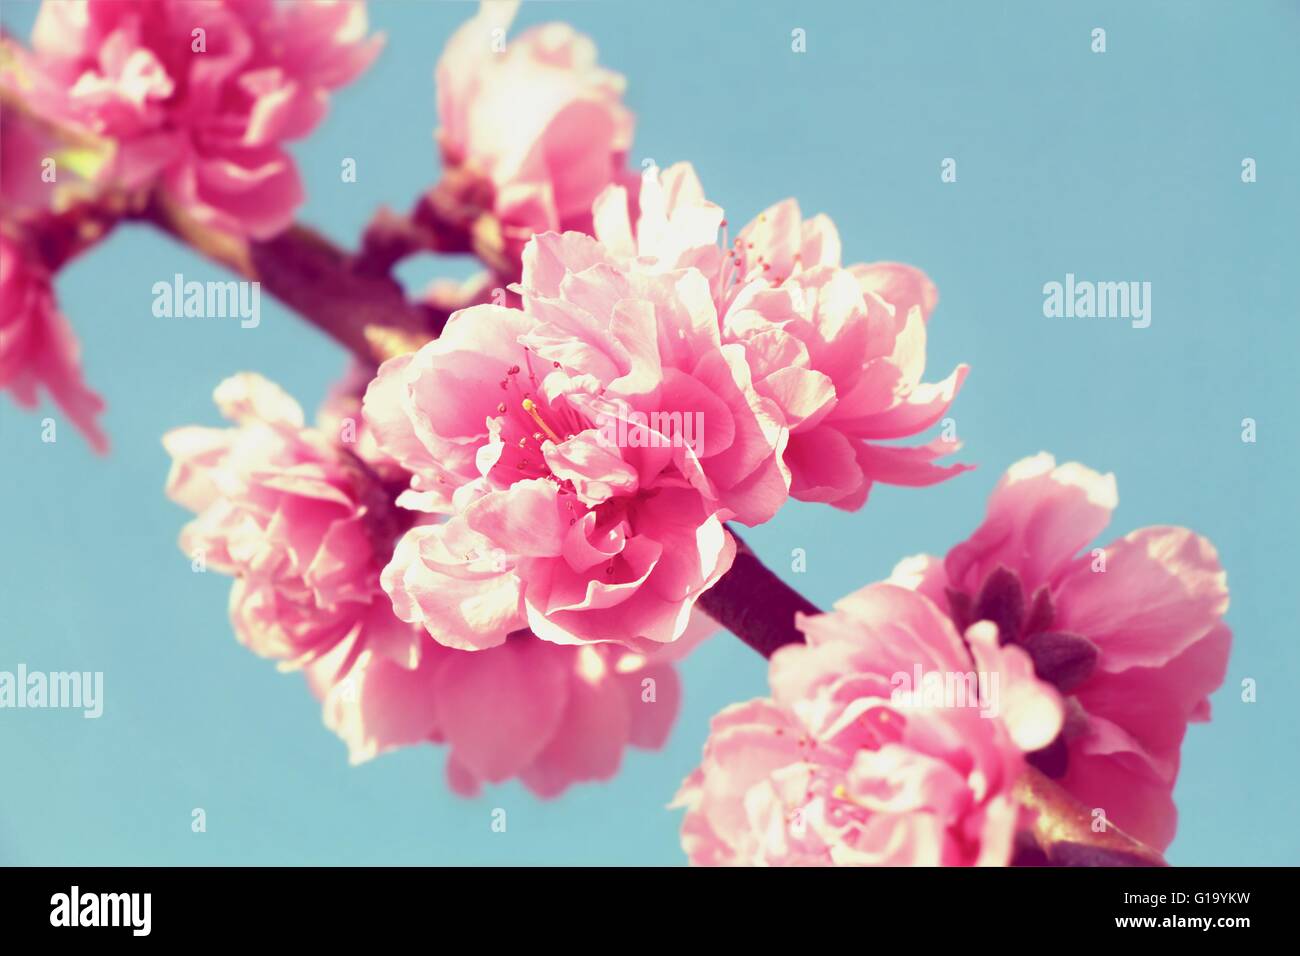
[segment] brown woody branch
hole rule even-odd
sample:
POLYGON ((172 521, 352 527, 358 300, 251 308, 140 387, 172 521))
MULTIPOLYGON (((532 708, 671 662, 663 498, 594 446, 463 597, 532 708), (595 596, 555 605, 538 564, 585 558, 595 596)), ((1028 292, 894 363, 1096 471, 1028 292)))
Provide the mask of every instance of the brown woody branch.
POLYGON ((445 317, 426 307, 409 301, 400 285, 388 275, 367 275, 353 268, 350 256, 323 236, 305 226, 295 225, 269 240, 247 240, 211 230, 194 221, 156 195, 139 217, 250 281, 256 281, 289 308, 294 310, 363 360, 376 364, 402 348, 396 342, 415 347, 436 336, 445 317))
POLYGON ((435 187, 419 197, 408 215, 402 216, 384 207, 378 211, 365 231, 354 264, 356 271, 370 275, 387 275, 398 262, 421 251, 439 254, 473 254, 506 283, 518 279, 518 266, 507 253, 501 226, 492 212, 494 187, 485 179, 461 168, 449 168, 435 187))
POLYGON ((795 626, 796 613, 813 614, 821 613, 819 608, 782 580, 758 558, 733 529, 729 529, 737 543, 737 553, 731 569, 711 588, 700 597, 699 604, 702 610, 766 658, 783 645, 804 642, 803 634, 795 626))

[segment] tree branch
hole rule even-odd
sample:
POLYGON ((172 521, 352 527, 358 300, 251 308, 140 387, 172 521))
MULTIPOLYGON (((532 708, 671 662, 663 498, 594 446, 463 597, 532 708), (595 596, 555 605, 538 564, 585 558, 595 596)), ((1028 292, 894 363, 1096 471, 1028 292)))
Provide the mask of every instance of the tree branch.
POLYGON ((370 275, 388 275, 395 263, 420 252, 443 254, 472 254, 502 279, 502 285, 518 279, 518 262, 507 253, 501 226, 492 212, 493 185, 480 176, 461 168, 446 169, 437 185, 419 197, 408 215, 403 216, 381 207, 366 229, 354 265, 357 271, 370 275))
POLYGON ((737 554, 731 569, 711 588, 700 597, 699 605, 703 611, 763 656, 768 657, 781 646, 804 641, 803 633, 795 627, 795 614, 821 614, 820 609, 783 581, 760 560, 730 526, 729 531, 736 540, 737 554))
POLYGON ((352 268, 349 254, 318 233, 298 224, 268 240, 246 240, 206 228, 155 194, 139 217, 248 280, 260 282, 266 290, 363 360, 376 365, 393 353, 435 338, 446 317, 427 307, 408 301, 401 286, 388 275, 365 275, 352 268))

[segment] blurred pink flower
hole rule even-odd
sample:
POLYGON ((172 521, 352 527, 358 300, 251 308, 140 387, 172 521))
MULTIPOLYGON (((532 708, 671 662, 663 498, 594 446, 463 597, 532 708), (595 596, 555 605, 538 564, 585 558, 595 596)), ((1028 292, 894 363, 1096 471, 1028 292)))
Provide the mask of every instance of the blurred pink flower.
POLYGON ((682 828, 683 845, 693 865, 1007 865, 1020 814, 1010 792, 1024 767, 1024 753, 1042 746, 1057 735, 1063 715, 1058 694, 1034 677, 1029 657, 1020 647, 999 647, 996 629, 985 622, 974 626, 962 638, 938 608, 922 595, 888 584, 873 584, 837 602, 834 612, 799 618, 808 644, 784 646, 772 656, 769 674, 773 697, 732 705, 714 718, 701 765, 685 782, 674 803, 687 809, 682 828), (943 685, 962 686, 970 696, 930 694, 931 674, 943 685), (909 685, 918 669, 926 674, 918 688, 909 685))
POLYGON ((444 524, 417 527, 404 536, 382 578, 401 619, 423 623, 435 639, 453 648, 480 649, 501 645, 509 633, 527 627, 542 639, 564 644, 614 641, 639 651, 680 638, 696 599, 730 567, 736 546, 721 524, 733 517, 751 524, 771 517, 786 497, 777 454, 785 436, 769 403, 752 391, 740 348, 722 346, 705 278, 695 270, 654 275, 618 265, 589 236, 568 233, 539 235, 525 249, 521 311, 485 305, 455 313, 440 338, 413 354, 385 362, 365 399, 365 416, 381 448, 416 477, 399 503, 451 516, 444 524))
POLYGON ((414 670, 405 670, 380 657, 365 653, 344 681, 335 680, 336 665, 329 657, 306 668, 312 689, 324 702, 325 722, 347 743, 352 762, 359 763, 395 747, 427 742, 447 744, 447 782, 461 796, 475 796, 483 785, 517 778, 542 798, 556 797, 574 783, 610 779, 618 769, 626 746, 657 750, 665 742, 679 708, 680 684, 672 662, 717 626, 697 616, 680 642, 649 658, 610 644, 561 647, 520 632, 498 647, 472 653, 435 646, 414 670))
POLYGON ((372 430, 366 422, 363 413, 363 398, 374 373, 373 366, 352 359, 341 377, 332 385, 317 412, 315 431, 331 438, 334 443, 359 458, 372 473, 386 485, 401 488, 409 482, 411 476, 391 457, 381 449, 372 430))
POLYGON ((27 64, 44 75, 28 97, 34 107, 116 141, 117 150, 100 175, 129 189, 159 181, 168 197, 202 223, 232 233, 265 239, 289 225, 304 196, 297 169, 282 143, 307 135, 325 115, 329 92, 350 82, 367 67, 379 50, 380 37, 366 37, 366 11, 362 2, 277 3, 272 0, 88 0, 82 4, 50 0, 39 11, 32 38, 34 56, 27 64), (40 95, 53 87, 56 95, 40 95))
POLYGON ((29 409, 37 406, 40 390, 44 388, 98 453, 108 452, 108 440, 96 421, 105 404, 82 380, 80 348, 70 324, 58 308, 50 274, 24 245, 0 233, 0 390, 8 391, 18 404, 29 409))
POLYGON ((898 447, 878 442, 915 435, 937 423, 947 411, 968 371, 962 364, 939 384, 924 383, 927 321, 938 299, 934 286, 920 270, 891 262, 842 267, 840 238, 831 220, 823 214, 805 222, 794 199, 773 205, 743 229, 731 247, 718 247, 717 231, 726 225, 722 208, 708 201, 690 164, 678 164, 663 172, 648 170, 635 197, 623 186, 611 186, 595 201, 595 235, 616 255, 634 257, 659 270, 695 266, 709 278, 725 342, 743 345, 756 392, 778 405, 790 434, 784 453, 792 496, 851 510, 863 506, 873 482, 912 486, 937 483, 968 469, 966 465, 938 466, 934 460, 959 450, 959 442, 941 438, 919 447, 898 447))
MULTIPOLYGON (((57 142, 38 118, 6 103, 0 111, 0 199, 3 203, 6 219, 15 219, 52 206, 60 174, 66 183, 70 170, 58 168, 57 158, 64 145, 57 142)), ((31 95, 30 87, 39 79, 28 66, 30 55, 7 36, 0 34, 0 88, 7 96, 18 98, 31 95)), ((56 92, 48 86, 41 94, 48 97, 56 92)))
POLYGON ((592 200, 610 183, 627 177, 622 171, 633 134, 634 118, 622 102, 625 78, 598 66, 595 43, 564 23, 549 23, 526 30, 507 44, 504 37, 518 9, 518 2, 484 2, 475 16, 462 25, 449 40, 436 69, 439 144, 445 166, 474 173, 491 185, 491 206, 515 255, 535 232, 574 230, 590 232, 592 200))
POLYGON ((227 378, 213 395, 222 414, 236 424, 233 428, 183 427, 167 433, 163 442, 173 461, 166 488, 169 497, 198 515, 180 534, 181 550, 209 568, 236 576, 229 610, 238 639, 259 655, 300 667, 342 646, 341 674, 366 650, 405 668, 414 668, 431 645, 419 630, 397 620, 379 584, 379 572, 413 515, 391 506, 392 491, 361 460, 325 434, 304 427, 301 408, 277 386, 251 372, 227 378))
POLYGON ((1102 547, 1080 553, 1105 528, 1118 501, 1115 480, 1076 463, 1059 465, 1045 452, 1014 464, 993 490, 984 523, 942 560, 923 555, 901 561, 890 580, 919 590, 948 610, 959 628, 979 619, 996 622, 1002 639, 1028 649, 1039 674, 1066 695, 1067 715, 1061 737, 1030 759, 1089 807, 1103 809, 1109 822, 1161 852, 1171 843, 1177 824, 1172 794, 1187 722, 1209 720, 1209 694, 1223 682, 1232 634, 1222 618, 1229 604, 1226 577, 1212 543, 1184 528, 1147 526, 1102 547))

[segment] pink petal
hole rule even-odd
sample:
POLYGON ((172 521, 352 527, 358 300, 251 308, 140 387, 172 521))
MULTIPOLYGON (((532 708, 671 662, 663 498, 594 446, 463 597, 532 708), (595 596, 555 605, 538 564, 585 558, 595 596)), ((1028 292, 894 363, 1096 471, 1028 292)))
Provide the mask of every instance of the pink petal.
POLYGON ((453 653, 437 674, 432 696, 440 724, 455 757, 476 779, 498 783, 520 773, 541 753, 559 729, 570 691, 567 666, 572 652, 561 651, 529 636, 516 638, 493 650, 453 653))
MULTIPOLYGON (((1216 628, 1229 603, 1226 577, 1212 543, 1184 528, 1149 527, 1131 533, 1105 547, 1105 572, 1094 572, 1092 555, 1081 556, 1062 576, 1056 589, 1057 615, 1061 628, 1087 636, 1102 649, 1101 668, 1112 673, 1132 667, 1159 667, 1171 661, 1216 628)), ((1218 671, 1218 662, 1206 661, 1209 670, 1218 671)))
MULTIPOLYGON (((584 666, 580 661, 575 679, 570 681, 564 714, 550 742, 521 778, 528 787, 543 797, 555 796, 573 782, 609 779, 617 771, 630 733, 630 707, 636 706, 627 686, 602 669, 584 675, 584 666)), ((577 650, 578 659, 600 660, 599 652, 593 646, 577 650)))
POLYGON ((892 262, 879 262, 863 265, 854 266, 850 269, 858 279, 864 292, 874 293, 894 307, 896 316, 901 320, 906 318, 914 306, 920 309, 923 320, 927 321, 937 304, 938 298, 937 288, 922 271, 911 266, 892 262))
POLYGON ((1105 476, 1073 462, 1058 467, 1053 456, 1045 453, 1016 462, 1000 480, 989 499, 986 519, 969 539, 950 550, 945 563, 953 586, 975 594, 989 573, 1002 564, 1018 574, 1027 594, 1056 577, 1065 564, 1102 531, 1118 501, 1114 475, 1105 476))

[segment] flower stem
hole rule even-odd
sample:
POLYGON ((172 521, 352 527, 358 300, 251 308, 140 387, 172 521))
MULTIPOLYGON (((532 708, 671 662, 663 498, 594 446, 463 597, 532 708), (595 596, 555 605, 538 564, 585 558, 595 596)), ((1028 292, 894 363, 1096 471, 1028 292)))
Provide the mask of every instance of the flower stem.
POLYGON ((765 657, 769 657, 779 648, 788 644, 804 642, 804 636, 795 625, 795 614, 819 614, 820 609, 783 581, 757 557, 734 530, 729 528, 737 543, 737 554, 731 569, 699 599, 699 606, 707 614, 765 657))

